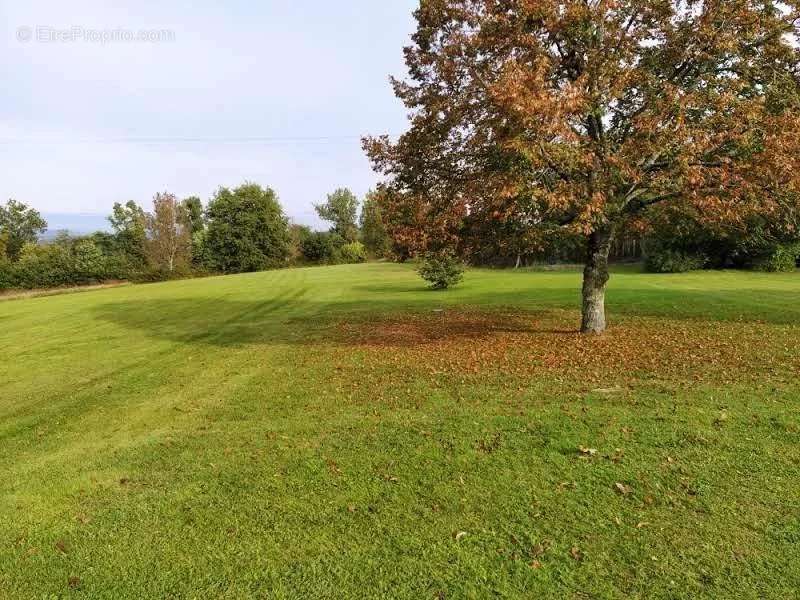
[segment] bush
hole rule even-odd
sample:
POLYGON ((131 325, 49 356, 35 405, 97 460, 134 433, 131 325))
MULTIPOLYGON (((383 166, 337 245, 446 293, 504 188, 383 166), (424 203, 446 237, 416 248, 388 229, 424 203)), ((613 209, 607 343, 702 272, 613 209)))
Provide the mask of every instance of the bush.
POLYGON ((0 263, 0 289, 9 289, 14 288, 27 289, 96 284, 111 279, 128 279, 133 275, 134 269, 126 257, 119 255, 106 256, 92 238, 84 238, 74 239, 63 237, 53 243, 44 245, 28 244, 22 249, 19 260, 14 263, 4 261, 0 263))
POLYGON ((196 273, 185 265, 180 265, 170 270, 164 267, 150 266, 131 274, 129 278, 133 283, 153 283, 185 279, 193 277, 196 273))
POLYGON ((343 245, 336 254, 336 262, 340 263, 349 264, 362 263, 367 260, 367 254, 365 246, 360 242, 356 241, 343 245))
POLYGON ((340 250, 346 245, 343 237, 338 234, 329 232, 314 232, 307 235, 300 243, 300 250, 305 260, 315 263, 336 263, 340 258, 340 250))
POLYGON ((106 258, 91 239, 81 239, 73 243, 71 261, 72 278, 73 282, 87 284, 100 282, 107 278, 106 258))
POLYGON ((10 289, 17 287, 16 282, 16 278, 13 267, 10 262, 0 258, 0 291, 10 289))
POLYGON ((17 286, 28 289, 58 287, 73 283, 74 275, 71 253, 67 245, 62 243, 54 243, 41 246, 34 244, 28 244, 23 248, 19 259, 13 266, 15 272, 17 286))
POLYGON ((418 268, 418 273, 424 280, 428 281, 433 289, 443 290, 456 285, 462 281, 464 272, 464 265, 455 255, 452 251, 444 251, 442 252, 426 254, 423 261, 418 268))
POLYGON ((104 265, 105 275, 104 279, 109 280, 127 280, 132 278, 141 268, 133 264, 131 258, 122 254, 113 254, 104 257, 104 265))
POLYGON ((798 259, 800 259, 800 243, 795 243, 791 244, 780 244, 773 248, 769 253, 761 255, 755 259, 753 265, 755 269, 767 272, 793 272, 797 267, 798 259))
POLYGON ((682 273, 701 269, 707 264, 708 260, 704 255, 697 254, 693 254, 678 250, 661 248, 657 248, 652 250, 648 251, 645 262, 645 267, 648 272, 657 273, 682 273))

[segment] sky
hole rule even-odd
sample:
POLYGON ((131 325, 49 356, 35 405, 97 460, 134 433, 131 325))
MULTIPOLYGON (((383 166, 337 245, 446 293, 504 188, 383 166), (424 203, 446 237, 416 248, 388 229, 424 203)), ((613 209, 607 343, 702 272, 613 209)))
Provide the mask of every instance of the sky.
POLYGON ((169 191, 182 198, 194 194, 207 201, 219 186, 232 187, 249 180, 275 189, 287 214, 296 222, 321 227, 311 206, 337 187, 348 187, 361 197, 378 181, 360 147, 359 137, 366 134, 400 134, 408 124, 402 104, 393 96, 388 77, 405 75, 402 48, 409 42, 417 0, 231 0, 109 1, 91 0, 0 0, 0 180, 0 203, 11 197, 33 206, 58 222, 101 222, 114 202, 132 199, 147 207, 155 192, 169 191))

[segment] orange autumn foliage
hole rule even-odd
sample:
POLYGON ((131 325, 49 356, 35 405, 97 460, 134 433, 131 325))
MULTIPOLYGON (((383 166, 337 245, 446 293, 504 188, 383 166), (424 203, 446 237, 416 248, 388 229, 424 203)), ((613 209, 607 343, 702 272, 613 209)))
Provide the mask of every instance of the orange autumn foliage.
POLYGON ((584 330, 601 331, 605 328, 603 305, 609 245, 616 232, 633 224, 640 229, 653 209, 668 205, 686 209, 712 226, 747 227, 754 215, 795 227, 800 195, 800 86, 798 42, 800 2, 730 0, 423 0, 415 15, 419 26, 405 54, 410 79, 394 82, 395 91, 410 113, 410 129, 395 142, 386 136, 364 139, 364 147, 376 170, 385 176, 384 212, 409 216, 395 234, 420 246, 447 245, 463 235, 462 218, 513 219, 546 233, 562 227, 586 237, 588 249, 584 293, 584 330))

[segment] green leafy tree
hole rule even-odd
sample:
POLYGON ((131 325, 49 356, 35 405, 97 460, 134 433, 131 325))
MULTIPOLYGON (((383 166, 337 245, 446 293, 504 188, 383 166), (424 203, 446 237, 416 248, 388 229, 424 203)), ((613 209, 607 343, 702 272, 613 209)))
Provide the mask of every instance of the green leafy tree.
POLYGON ((93 239, 89 238, 80 238, 73 241, 71 249, 72 257, 72 270, 74 275, 73 279, 75 283, 90 283, 102 281, 106 276, 106 258, 101 250, 95 243, 93 239))
POLYGON ((181 201, 181 206, 186 218, 191 234, 193 235, 205 229, 205 220, 203 204, 200 198, 195 196, 191 196, 181 201))
POLYGON ((430 284, 432 289, 443 290, 456 285, 462 281, 464 272, 464 265, 458 258, 453 251, 447 249, 436 252, 430 252, 426 254, 418 269, 419 275, 430 284))
POLYGON ((313 233, 310 227, 303 225, 295 224, 291 224, 289 228, 291 243, 291 260, 295 261, 304 259, 303 250, 303 243, 313 233))
POLYGON ((207 209, 208 226, 206 240, 207 249, 212 268, 228 273, 249 272, 285 266, 291 253, 291 239, 288 222, 273 190, 253 183, 247 183, 235 189, 219 188, 207 209))
POLYGON ((359 202, 356 196, 348 188, 340 188, 327 196, 327 201, 323 204, 315 205, 315 210, 322 220, 332 223, 332 231, 339 234, 348 242, 356 241, 358 236, 357 217, 359 202))
POLYGON ((377 257, 384 257, 388 255, 391 249, 391 240, 384 225, 378 192, 370 191, 364 200, 360 217, 361 239, 368 252, 377 257))
POLYGON ((312 232, 302 240, 301 247, 301 251, 306 261, 317 263, 336 263, 339 251, 347 242, 338 233, 332 232, 312 232))
POLYGON ((0 246, 4 247, 4 253, 12 263, 19 259, 25 244, 36 243, 39 235, 47 229, 47 223, 42 217, 39 212, 18 201, 10 199, 5 206, 0 205, 0 246))
POLYGON ((186 220, 191 238, 191 261, 194 266, 202 268, 206 267, 208 262, 205 245, 206 237, 206 221, 204 209, 201 199, 195 196, 190 196, 181 201, 181 208, 186 220))
POLYGON ((116 251, 124 256, 134 268, 143 268, 147 261, 146 254, 146 216, 144 210, 133 201, 129 201, 124 204, 118 203, 114 204, 112 213, 108 218, 115 233, 116 251))
POLYGON ((8 238, 8 234, 4 231, 0 231, 0 265, 9 261, 7 252, 8 238))

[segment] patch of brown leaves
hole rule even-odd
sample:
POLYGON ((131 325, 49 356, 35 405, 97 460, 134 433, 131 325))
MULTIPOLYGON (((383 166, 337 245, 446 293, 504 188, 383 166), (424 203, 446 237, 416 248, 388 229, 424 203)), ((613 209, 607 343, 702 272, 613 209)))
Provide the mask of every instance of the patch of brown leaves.
POLYGON ((617 318, 607 333, 601 336, 582 336, 575 328, 580 316, 571 311, 550 311, 532 314, 506 311, 494 312, 462 310, 451 310, 437 313, 398 316, 380 321, 339 324, 336 331, 337 342, 361 349, 368 363, 427 370, 431 374, 483 374, 528 375, 547 374, 558 379, 579 379, 588 383, 606 381, 611 377, 621 380, 640 379, 669 380, 679 378, 690 381, 709 380, 730 382, 800 372, 800 336, 796 327, 747 322, 715 322, 636 317, 617 318))

